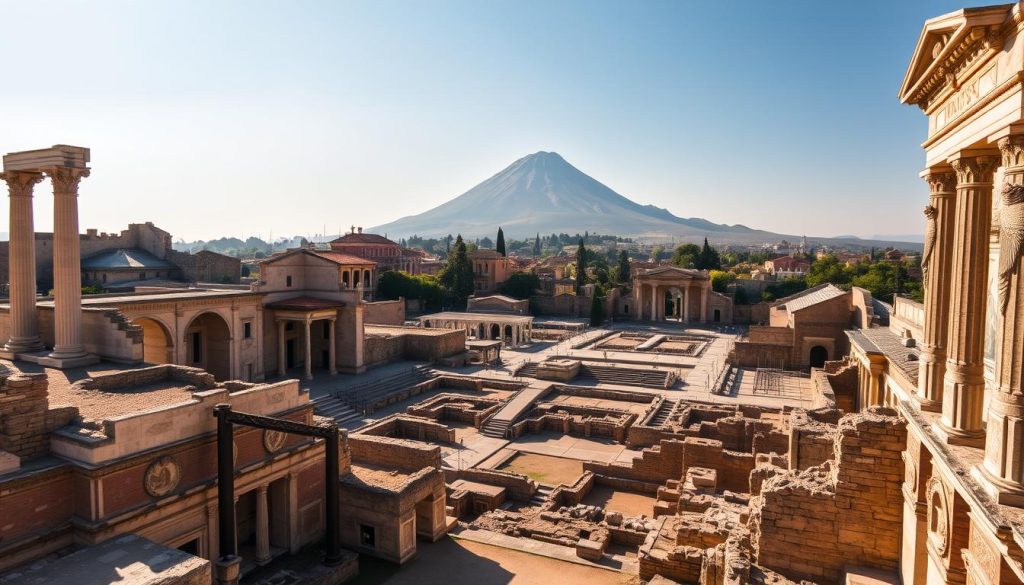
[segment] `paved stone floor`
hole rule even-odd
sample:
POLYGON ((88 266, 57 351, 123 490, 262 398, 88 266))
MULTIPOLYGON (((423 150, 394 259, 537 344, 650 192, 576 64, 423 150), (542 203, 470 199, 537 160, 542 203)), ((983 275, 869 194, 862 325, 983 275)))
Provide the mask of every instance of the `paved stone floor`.
POLYGON ((436 543, 418 543, 418 559, 400 569, 392 564, 362 556, 360 560, 360 575, 350 584, 357 585, 547 585, 585 583, 589 585, 632 585, 641 583, 634 575, 627 575, 590 564, 581 564, 463 539, 455 539, 448 537, 436 543))

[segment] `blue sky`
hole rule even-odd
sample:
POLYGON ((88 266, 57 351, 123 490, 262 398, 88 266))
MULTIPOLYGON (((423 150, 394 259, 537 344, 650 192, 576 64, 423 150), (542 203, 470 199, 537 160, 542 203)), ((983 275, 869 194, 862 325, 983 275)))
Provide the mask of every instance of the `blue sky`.
MULTIPOLYGON (((94 173, 81 187, 81 226, 110 231, 147 219, 185 239, 237 236, 333 233, 352 224, 369 226, 428 209, 462 193, 527 153, 556 150, 577 167, 637 202, 665 207, 677 215, 809 235, 921 233, 927 189, 919 178, 926 121, 920 109, 899 105, 896 94, 924 20, 966 5, 946 0, 876 0, 851 2, 421 2, 64 2, 1 0, 0 50, 8 64, 0 88, 0 150, 7 152, 64 143, 92 147, 94 173)), ((50 197, 36 197, 37 229, 52 227, 50 197)))

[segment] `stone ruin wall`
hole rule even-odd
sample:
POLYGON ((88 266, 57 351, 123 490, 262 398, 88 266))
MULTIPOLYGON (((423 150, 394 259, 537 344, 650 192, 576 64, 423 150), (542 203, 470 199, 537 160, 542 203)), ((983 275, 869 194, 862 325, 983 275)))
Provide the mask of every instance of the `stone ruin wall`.
POLYGON ((0 367, 0 451, 5 451, 23 459, 29 459, 50 453, 50 432, 66 425, 78 416, 78 409, 72 406, 64 406, 50 409, 48 399, 48 381, 45 373, 17 373, 0 367))

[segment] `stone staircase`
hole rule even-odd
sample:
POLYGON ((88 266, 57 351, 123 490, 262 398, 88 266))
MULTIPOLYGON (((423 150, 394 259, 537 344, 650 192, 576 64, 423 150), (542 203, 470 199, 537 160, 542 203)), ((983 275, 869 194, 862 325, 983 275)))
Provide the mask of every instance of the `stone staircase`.
POLYGON ((543 485, 539 485, 538 489, 533 495, 529 503, 533 506, 540 506, 546 503, 554 489, 553 487, 543 485))
POLYGON ((104 309, 102 313, 106 320, 114 326, 117 330, 125 332, 126 337, 134 341, 142 342, 144 338, 144 332, 142 327, 134 324, 118 309, 104 309))
POLYGON ((651 426, 658 427, 663 426, 676 407, 678 400, 668 399, 663 400, 663 401, 654 415, 649 421, 647 426, 651 426))
POLYGON ((506 438, 506 434, 509 428, 512 424, 512 421, 508 420, 498 420, 493 417, 491 417, 481 429, 481 434, 489 437, 502 439, 506 438))
POLYGON ((531 377, 536 378, 537 368, 538 367, 536 362, 526 362, 515 372, 515 376, 520 377, 531 377))
POLYGON ((313 400, 315 414, 332 418, 340 425, 360 418, 360 414, 353 410, 343 401, 336 396, 331 395, 327 395, 313 400))
POLYGON ((661 370, 617 367, 583 363, 580 367, 580 373, 577 380, 590 381, 601 383, 649 387, 665 388, 669 386, 669 372, 661 370))
POLYGON ((338 392, 334 395, 356 412, 371 413, 375 410, 394 401, 412 387, 435 376, 429 367, 417 366, 415 368, 347 389, 338 392))

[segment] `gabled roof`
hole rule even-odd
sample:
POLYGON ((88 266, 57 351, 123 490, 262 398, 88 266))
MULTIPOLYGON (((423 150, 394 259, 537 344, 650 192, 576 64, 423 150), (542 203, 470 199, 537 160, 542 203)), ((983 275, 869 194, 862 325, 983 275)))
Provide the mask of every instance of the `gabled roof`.
POLYGON ((638 272, 638 276, 685 276, 691 278, 705 279, 710 278, 708 273, 697 269, 683 268, 671 265, 664 265, 649 269, 643 269, 638 272))
POLYGON ((330 262, 339 265, 355 265, 372 266, 377 264, 373 261, 340 252, 326 251, 313 251, 303 248, 299 248, 275 255, 260 262, 260 264, 271 264, 283 259, 299 254, 303 254, 330 262))
POLYGON ((823 284, 785 298, 774 306, 778 308, 784 308, 787 312, 792 313, 842 296, 849 293, 831 284, 823 284))
POLYGON ((94 270, 146 269, 162 269, 177 268, 174 264, 159 258, 144 250, 138 249, 116 249, 98 253, 81 260, 81 269, 94 270))
POLYGON ((398 246, 396 242, 378 234, 364 233, 350 233, 335 239, 330 242, 332 244, 386 244, 398 246))
POLYGON ((925 105, 933 92, 947 83, 946 75, 954 75, 952 65, 956 63, 973 44, 989 42, 991 51, 997 51, 1002 48, 995 36, 990 37, 988 27, 1002 24, 1017 4, 1005 4, 993 6, 961 9, 927 20, 920 35, 899 93, 901 103, 925 105))

